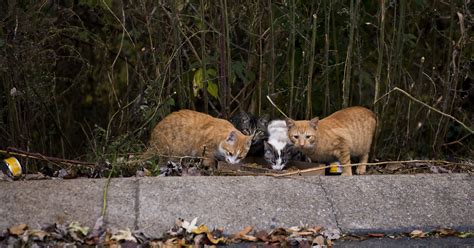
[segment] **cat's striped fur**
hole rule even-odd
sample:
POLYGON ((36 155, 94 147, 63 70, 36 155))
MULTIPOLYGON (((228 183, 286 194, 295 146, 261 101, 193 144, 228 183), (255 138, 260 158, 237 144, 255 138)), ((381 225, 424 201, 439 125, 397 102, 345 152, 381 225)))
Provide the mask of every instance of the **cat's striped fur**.
MULTIPOLYGON (((326 162, 332 162, 337 159, 342 165, 351 164, 350 157, 359 157, 359 163, 364 164, 358 166, 356 170, 357 174, 365 174, 368 157, 375 131, 377 122, 376 115, 370 110, 363 107, 356 106, 340 110, 321 120, 316 117, 311 120, 305 120, 295 121, 291 119, 285 119, 289 129, 288 134, 292 143, 308 157, 313 161, 326 162)), ((344 167, 341 175, 352 175, 351 167, 344 167)))

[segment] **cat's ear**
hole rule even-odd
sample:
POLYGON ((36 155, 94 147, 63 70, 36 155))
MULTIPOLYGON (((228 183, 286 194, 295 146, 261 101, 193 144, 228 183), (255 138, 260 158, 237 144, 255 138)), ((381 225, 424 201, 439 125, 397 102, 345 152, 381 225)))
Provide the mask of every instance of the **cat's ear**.
POLYGON ((288 128, 289 129, 295 126, 295 122, 294 120, 290 118, 286 118, 285 121, 286 124, 288 128))
POLYGON ((237 138, 237 134, 236 131, 231 131, 227 137, 226 140, 226 142, 232 145, 236 142, 237 138))
POLYGON ((250 121, 250 117, 248 113, 242 110, 240 110, 241 112, 241 117, 243 122, 248 122, 250 121))
POLYGON ((315 129, 316 129, 319 121, 319 119, 320 118, 316 117, 310 120, 310 126, 314 128, 315 129))
POLYGON ((259 121, 262 125, 267 126, 269 122, 269 115, 267 114, 262 115, 259 119, 259 121))

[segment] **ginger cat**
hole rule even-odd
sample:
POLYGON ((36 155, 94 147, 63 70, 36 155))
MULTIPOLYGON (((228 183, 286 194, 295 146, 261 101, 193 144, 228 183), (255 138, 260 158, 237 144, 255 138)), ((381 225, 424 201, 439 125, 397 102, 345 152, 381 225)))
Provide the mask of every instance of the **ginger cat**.
MULTIPOLYGON (((350 157, 359 157, 359 161, 362 165, 357 166, 356 174, 365 174, 368 156, 375 131, 377 121, 375 113, 368 109, 363 107, 356 106, 340 110, 321 120, 316 117, 311 120, 305 120, 295 121, 291 119, 286 119, 289 138, 296 148, 300 150, 313 161, 326 162, 331 162, 336 159, 343 165, 350 164, 350 157)), ((342 176, 351 176, 352 172, 351 167, 343 167, 342 176)))
POLYGON ((224 160, 229 163, 234 164, 238 163, 246 156, 251 144, 252 137, 244 135, 239 131, 229 122, 223 119, 215 118, 206 114, 190 110, 182 110, 172 113, 167 116, 155 126, 152 132, 147 153, 156 153, 167 156, 200 156, 204 156, 203 165, 210 166, 214 165, 215 160, 224 160))

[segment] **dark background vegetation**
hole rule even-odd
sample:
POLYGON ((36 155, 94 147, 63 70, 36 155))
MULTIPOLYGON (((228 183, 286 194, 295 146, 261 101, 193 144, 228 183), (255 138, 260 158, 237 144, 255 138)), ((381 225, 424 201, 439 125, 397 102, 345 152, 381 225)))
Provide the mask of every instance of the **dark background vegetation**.
POLYGON ((0 4, 0 148, 14 147, 47 155, 94 161, 103 160, 125 153, 140 152, 146 143, 151 128, 164 116, 175 109, 189 108, 227 118, 240 109, 259 115, 267 113, 274 118, 283 118, 267 99, 268 94, 287 115, 297 119, 325 116, 346 106, 361 105, 371 108, 379 115, 379 125, 374 157, 380 159, 444 158, 473 158, 473 133, 449 117, 444 116, 392 89, 397 86, 419 100, 457 119, 473 130, 474 114, 472 1, 466 0, 333 1, 301 0, 264 1, 194 0, 118 1, 106 0, 3 0, 0 4))

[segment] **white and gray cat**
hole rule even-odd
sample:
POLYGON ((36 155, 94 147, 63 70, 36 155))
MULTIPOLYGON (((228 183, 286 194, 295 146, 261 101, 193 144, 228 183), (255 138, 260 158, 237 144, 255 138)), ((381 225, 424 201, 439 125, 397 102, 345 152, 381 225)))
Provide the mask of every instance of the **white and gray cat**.
POLYGON ((268 132, 269 136, 268 141, 264 141, 264 157, 267 162, 271 165, 273 169, 277 170, 281 170, 285 167, 289 160, 301 160, 302 154, 297 151, 292 144, 288 136, 288 128, 284 120, 274 120, 269 123, 268 128, 268 132))

